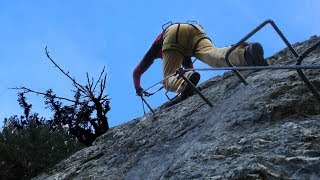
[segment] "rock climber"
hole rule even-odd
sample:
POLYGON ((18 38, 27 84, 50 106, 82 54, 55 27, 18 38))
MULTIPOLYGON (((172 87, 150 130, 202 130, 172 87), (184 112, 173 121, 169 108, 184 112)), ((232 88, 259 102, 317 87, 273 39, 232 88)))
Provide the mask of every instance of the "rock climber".
MULTIPOLYGON (((157 37, 150 48, 136 67, 133 72, 133 82, 138 96, 148 95, 149 93, 143 90, 140 84, 140 80, 142 75, 153 63, 155 59, 159 58, 163 59, 163 78, 165 78, 176 72, 176 70, 182 66, 187 69, 193 69, 193 65, 191 57, 194 57, 198 59, 212 67, 228 67, 225 58, 227 51, 232 47, 230 46, 219 48, 214 46, 211 41, 206 35, 205 31, 199 24, 193 23, 174 23, 165 28, 157 37)), ((243 43, 232 52, 229 57, 231 63, 236 66, 267 66, 268 64, 264 58, 263 46, 259 43, 243 43)), ((181 93, 180 100, 183 100, 194 93, 194 89, 181 78, 180 79, 177 74, 163 81, 164 88, 171 92, 181 93)), ((200 79, 200 74, 194 70, 186 71, 184 75, 196 86, 200 79)))

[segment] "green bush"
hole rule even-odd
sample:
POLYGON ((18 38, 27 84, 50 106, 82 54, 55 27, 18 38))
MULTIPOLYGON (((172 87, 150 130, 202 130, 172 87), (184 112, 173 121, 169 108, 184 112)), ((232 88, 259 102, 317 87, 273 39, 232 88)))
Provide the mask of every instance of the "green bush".
POLYGON ((21 121, 22 116, 19 118, 14 116, 6 120, 2 131, 0 134, 0 176, 4 179, 29 179, 46 170, 76 151, 84 147, 82 144, 78 143, 76 139, 69 136, 66 130, 60 126, 54 131, 50 130, 50 125, 47 123, 39 123, 39 119, 36 115, 30 116, 23 129, 18 129, 16 125, 17 122, 21 121))

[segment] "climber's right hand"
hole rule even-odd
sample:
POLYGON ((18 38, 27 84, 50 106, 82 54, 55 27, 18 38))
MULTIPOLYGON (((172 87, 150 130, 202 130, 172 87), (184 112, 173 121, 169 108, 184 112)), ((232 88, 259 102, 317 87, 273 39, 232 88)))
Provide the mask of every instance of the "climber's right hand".
POLYGON ((140 87, 141 88, 136 89, 136 94, 139 96, 150 96, 151 94, 146 91, 142 90, 144 89, 140 87))

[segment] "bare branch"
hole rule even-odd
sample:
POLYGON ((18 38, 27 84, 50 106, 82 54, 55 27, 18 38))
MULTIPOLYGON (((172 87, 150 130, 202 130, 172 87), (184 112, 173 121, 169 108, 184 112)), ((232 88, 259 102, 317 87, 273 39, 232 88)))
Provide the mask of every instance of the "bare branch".
MULTIPOLYGON (((34 93, 38 95, 40 95, 38 94, 46 96, 49 94, 47 93, 42 92, 38 91, 37 91, 24 87, 17 87, 15 88, 11 88, 9 89, 19 90, 23 90, 24 93, 34 93)), ((80 103, 78 102, 77 101, 62 97, 55 96, 54 98, 57 99, 64 100, 75 103, 80 103)))
POLYGON ((103 81, 103 89, 105 89, 107 79, 107 75, 105 74, 103 81))
POLYGON ((94 89, 96 89, 97 85, 100 81, 103 75, 105 70, 105 66, 104 65, 102 72, 101 72, 97 82, 96 83, 94 89))
POLYGON ((92 92, 93 91, 92 88, 94 82, 93 78, 91 83, 90 81, 90 78, 88 72, 86 73, 88 85, 88 91, 92 92))
POLYGON ((67 72, 64 71, 55 61, 51 58, 47 49, 47 46, 45 49, 45 53, 48 58, 55 66, 57 68, 73 82, 73 83, 80 91, 85 92, 85 88, 83 86, 76 82, 75 78, 73 78, 69 75, 69 71, 67 72))
POLYGON ((101 98, 104 92, 106 85, 106 78, 107 80, 106 73, 105 75, 101 82, 100 87, 100 92, 99 97, 101 98))
POLYGON ((93 89, 92 89, 94 84, 94 78, 92 76, 91 80, 92 84, 91 82, 90 87, 92 90, 94 92, 95 92, 95 88, 93 89))
POLYGON ((105 97, 108 97, 106 96, 105 96, 101 99, 103 104, 104 103, 107 101, 110 101, 110 99, 105 97))

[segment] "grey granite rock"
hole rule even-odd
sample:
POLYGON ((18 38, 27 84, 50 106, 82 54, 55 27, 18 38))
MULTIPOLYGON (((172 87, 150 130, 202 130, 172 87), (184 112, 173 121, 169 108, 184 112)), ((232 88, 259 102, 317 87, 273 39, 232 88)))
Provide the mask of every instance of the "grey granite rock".
MULTIPOLYGON (((203 94, 215 105, 211 108, 205 104, 197 94, 178 104, 168 107, 162 106, 156 109, 156 113, 147 115, 110 129, 107 133, 97 139, 93 146, 83 149, 55 166, 50 172, 40 175, 34 179, 157 179, 320 179, 320 104, 300 79, 295 70, 266 70, 262 71, 250 71, 242 72, 250 85, 244 86, 233 73, 229 72, 221 76, 213 78, 201 84, 203 94)), ((267 59, 272 65, 293 64, 295 59, 289 50, 285 49, 267 59)), ((306 74, 320 91, 320 70, 305 70, 306 74)), ((304 60, 302 64, 320 64, 320 48, 318 48, 304 60)), ((307 42, 293 44, 299 53, 320 39, 314 35, 307 42)))

